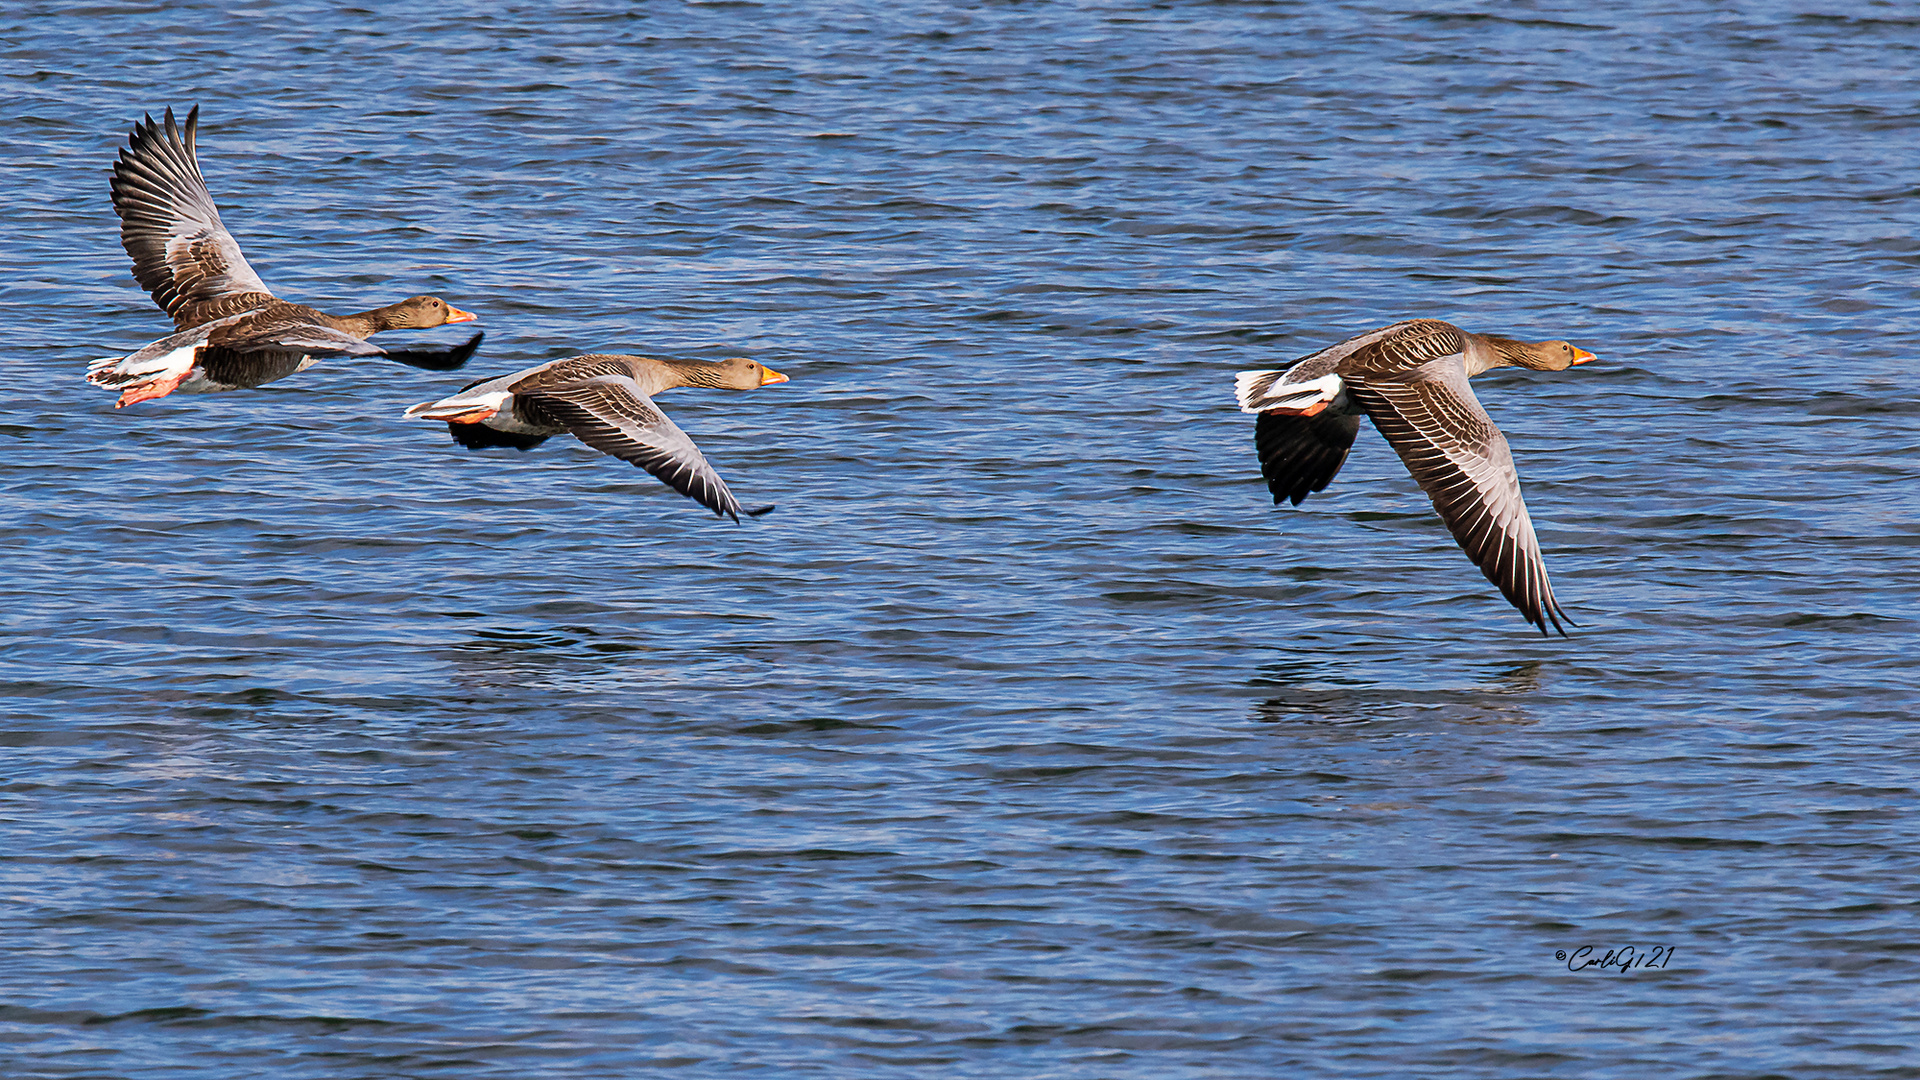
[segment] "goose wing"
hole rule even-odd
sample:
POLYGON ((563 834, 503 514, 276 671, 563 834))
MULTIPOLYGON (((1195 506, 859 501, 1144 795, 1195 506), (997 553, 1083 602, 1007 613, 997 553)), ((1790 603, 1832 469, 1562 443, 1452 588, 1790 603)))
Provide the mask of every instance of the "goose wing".
POLYGON ((1256 423, 1256 448, 1264 476, 1276 505, 1286 499, 1297 507, 1309 494, 1326 488, 1342 466, 1358 433, 1359 415, 1329 409, 1308 417, 1262 412, 1256 423))
POLYGON ((296 309, 292 313, 282 308, 272 311, 243 316, 213 330, 208 339, 209 345, 243 351, 260 348, 287 347, 314 353, 359 356, 383 356, 386 351, 359 337, 305 317, 296 309))
POLYGON ((113 204, 122 221, 121 239, 133 261, 134 277, 181 329, 264 305, 273 299, 222 222, 197 164, 195 152, 198 106, 190 112, 182 134, 169 107, 160 126, 149 116, 135 126, 114 167, 111 187, 113 204))
POLYGON ((1549 621, 1564 636, 1563 622, 1572 623, 1555 599, 1526 507, 1507 441, 1480 405, 1469 385, 1463 356, 1457 354, 1431 361, 1389 378, 1348 380, 1348 393, 1364 409, 1426 493, 1466 554, 1528 620, 1547 633, 1549 621))
POLYGON ((484 332, 476 332, 464 344, 449 346, 424 344, 395 348, 385 348, 383 351, 387 359, 413 367, 434 371, 453 371, 463 367, 472 357, 484 338, 484 332))
POLYGON ((575 436, 596 450, 641 467, 669 486, 720 515, 738 520, 740 505, 691 439, 655 406, 630 376, 609 374, 530 391, 514 391, 523 405, 568 427, 575 436))
POLYGON ((258 386, 294 374, 310 356, 381 356, 385 351, 361 339, 323 325, 303 322, 264 322, 242 319, 238 324, 215 329, 197 360, 208 379, 223 386, 245 388, 258 386))

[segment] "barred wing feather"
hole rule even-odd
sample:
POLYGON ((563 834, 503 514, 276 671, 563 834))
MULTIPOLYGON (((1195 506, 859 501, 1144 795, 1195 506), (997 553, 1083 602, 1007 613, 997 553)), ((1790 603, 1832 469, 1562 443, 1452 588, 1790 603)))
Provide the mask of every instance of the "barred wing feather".
POLYGON ((1437 359, 1391 379, 1348 381, 1349 394, 1367 413, 1423 489, 1466 554, 1526 618, 1547 634, 1549 621, 1564 636, 1563 622, 1572 622, 1556 602, 1521 491, 1508 443, 1471 392, 1461 356, 1437 359))
POLYGON ((655 406, 630 377, 606 375, 517 395, 519 399, 563 425, 590 447, 644 469, 669 486, 720 515, 737 520, 742 508, 718 474, 714 471, 692 440, 655 406))
POLYGON ((197 164, 194 146, 198 108, 189 112, 183 136, 169 107, 160 126, 149 116, 136 125, 114 168, 111 188, 113 204, 122 221, 121 240, 133 262, 134 277, 181 329, 264 305, 273 299, 222 222, 197 164))

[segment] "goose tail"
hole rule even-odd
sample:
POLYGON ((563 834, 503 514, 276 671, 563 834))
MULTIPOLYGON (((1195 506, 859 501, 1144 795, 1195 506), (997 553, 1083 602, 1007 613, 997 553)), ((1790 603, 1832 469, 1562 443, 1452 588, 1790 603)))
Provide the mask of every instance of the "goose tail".
POLYGON ((1240 410, 1247 413, 1280 413, 1286 415, 1313 416, 1324 410, 1339 398, 1344 388, 1343 380, 1337 375, 1330 374, 1313 380, 1296 383, 1283 383, 1286 372, 1278 370, 1240 371, 1236 377, 1236 395, 1240 410))
POLYGON ((496 391, 485 393, 470 393, 464 392, 434 401, 419 403, 407 409, 403 416, 408 419, 437 420, 453 423, 477 423, 490 418, 499 412, 510 395, 504 392, 496 391))
POLYGON ((193 341, 168 348, 149 346, 129 355, 97 358, 89 362, 85 378, 89 384, 122 392, 116 408, 165 396, 176 390, 194 374, 201 342, 193 341))

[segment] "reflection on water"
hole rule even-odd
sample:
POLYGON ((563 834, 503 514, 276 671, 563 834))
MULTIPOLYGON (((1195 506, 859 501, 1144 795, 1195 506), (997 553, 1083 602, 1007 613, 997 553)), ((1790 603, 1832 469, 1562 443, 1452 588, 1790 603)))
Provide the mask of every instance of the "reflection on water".
POLYGON ((1251 718, 1263 724, 1394 724, 1406 722, 1536 724, 1523 700, 1540 692, 1542 663, 1530 661, 1485 672, 1490 678, 1452 688, 1394 686, 1356 680, 1340 686, 1340 676, 1307 663, 1267 664, 1246 684, 1262 695, 1251 718), (1518 701, 1501 701, 1506 695, 1523 699, 1518 701))

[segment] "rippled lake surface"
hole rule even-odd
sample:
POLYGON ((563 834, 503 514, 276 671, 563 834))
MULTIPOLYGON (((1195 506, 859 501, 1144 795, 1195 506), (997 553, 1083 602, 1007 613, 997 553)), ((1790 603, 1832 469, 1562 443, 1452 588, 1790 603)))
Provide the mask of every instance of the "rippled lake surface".
POLYGON ((314 3, 11 4, 0 18, 7 260, 0 665, 0 1071, 7 1077, 1571 1077, 1911 1076, 1920 1054, 1920 838, 1915 677, 1920 592, 1919 21, 1901 4, 872 4, 500 5, 454 1, 379 12, 314 3), (1409 315, 1587 346, 1601 361, 1563 374, 1491 373, 1478 392, 1511 441, 1573 637, 1542 639, 1474 571, 1384 442, 1366 430, 1336 485, 1298 509, 1270 506, 1231 378, 1409 315), (199 102, 201 166, 253 265, 279 294, 343 313, 430 291, 481 314, 485 348, 462 374, 336 361, 255 392, 173 397, 122 410, 81 378, 87 358, 132 350, 168 328, 127 271, 105 178, 133 120, 199 102), (592 349, 763 360, 793 381, 745 394, 682 390, 662 401, 760 518, 734 526, 574 441, 472 455, 400 411, 470 379, 592 349))

